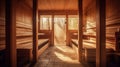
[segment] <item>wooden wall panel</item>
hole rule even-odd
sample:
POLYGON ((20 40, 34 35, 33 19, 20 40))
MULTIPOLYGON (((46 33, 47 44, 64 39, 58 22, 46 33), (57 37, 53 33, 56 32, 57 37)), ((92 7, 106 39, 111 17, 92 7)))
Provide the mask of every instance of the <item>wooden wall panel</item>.
MULTIPOLYGON (((84 8, 84 29, 83 27, 84 31, 84 38, 86 39, 87 37, 87 42, 92 44, 96 44, 96 3, 97 2, 93 1, 91 2, 90 2, 88 6, 87 6, 85 10, 84 8)), ((85 44, 86 40, 85 42, 82 43, 85 44)), ((85 4, 85 3, 84 2, 84 4, 85 4)))
POLYGON ((115 32, 117 32, 117 29, 120 29, 120 12, 119 14, 120 10, 120 7, 119 9, 120 3, 120 1, 118 0, 113 0, 115 1, 111 0, 106 0, 107 2, 107 4, 106 9, 107 7, 106 11, 106 15, 107 13, 106 18, 106 26, 107 24, 106 32, 107 36, 109 36, 115 38, 115 32))
POLYGON ((5 0, 0 0, 0 50, 5 49, 5 0))
MULTIPOLYGON (((120 1, 118 0, 106 0, 106 44, 110 45, 111 47, 115 49, 115 32, 119 31, 117 30, 120 29, 120 12, 119 14, 120 10, 120 7, 119 9, 120 3, 120 1)), ((96 6, 95 1, 92 1, 91 4, 92 5, 90 5, 85 9, 84 13, 84 17, 86 17, 86 18, 84 21, 85 26, 84 24, 85 30, 84 35, 88 35, 87 36, 89 35, 89 41, 94 38, 95 41, 96 33, 96 9, 95 4, 96 6)))
POLYGON ((119 9, 120 3, 120 1, 118 0, 113 0, 115 1, 111 0, 106 0, 106 5, 107 3, 106 8, 106 27, 107 25, 106 31, 106 35, 107 39, 106 43, 112 45, 110 44, 114 44, 111 46, 115 45, 115 32, 117 32, 117 29, 120 29, 120 12, 119 14, 120 10, 120 7, 119 9))
POLYGON ((96 34, 96 12, 95 1, 91 2, 90 3, 92 4, 88 6, 86 10, 85 8, 86 11, 84 11, 84 18, 85 16, 84 22, 85 26, 84 24, 85 29, 84 27, 85 31, 86 30, 85 34, 89 34, 94 35, 96 34))
POLYGON ((32 7, 31 9, 30 6, 29 6, 23 1, 18 1, 17 7, 16 18, 16 33, 17 39, 16 40, 17 44, 17 48, 24 48, 22 47, 27 48, 27 46, 31 46, 30 48, 32 48, 32 7))
POLYGON ((120 11, 120 7, 119 9, 120 3, 120 1, 118 0, 113 0, 115 1, 111 0, 106 0, 106 5, 107 3, 106 8, 106 27, 107 25, 106 31, 106 35, 107 39, 106 43, 112 45, 110 44, 114 44, 112 46, 114 45, 115 47, 115 32, 119 31, 117 30, 120 29, 120 12, 119 14, 120 11))

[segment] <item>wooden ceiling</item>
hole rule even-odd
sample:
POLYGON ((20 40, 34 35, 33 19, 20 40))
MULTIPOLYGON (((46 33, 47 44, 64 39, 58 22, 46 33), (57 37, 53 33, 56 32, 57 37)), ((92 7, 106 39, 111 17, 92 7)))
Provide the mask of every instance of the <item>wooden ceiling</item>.
MULTIPOLYGON (((78 10, 78 0, 38 0, 38 9, 41 10, 78 10)), ((84 9, 88 6, 91 1, 95 1, 93 0, 83 0, 83 7, 84 9)), ((32 0, 25 0, 25 2, 27 2, 32 8, 32 0)))
POLYGON ((40 6, 38 6, 39 10, 77 10, 78 8, 78 0, 39 0, 39 1, 38 5, 40 6))

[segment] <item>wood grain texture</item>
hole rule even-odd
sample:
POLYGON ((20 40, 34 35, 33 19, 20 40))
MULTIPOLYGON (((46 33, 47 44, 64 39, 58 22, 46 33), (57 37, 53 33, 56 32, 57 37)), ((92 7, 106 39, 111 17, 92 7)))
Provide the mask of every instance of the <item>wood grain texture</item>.
POLYGON ((5 1, 4 0, 0 0, 0 50, 6 49, 5 48, 5 1))
POLYGON ((32 12, 33 10, 32 14, 33 14, 32 18, 32 22, 33 32, 32 31, 33 35, 33 64, 37 62, 38 60, 38 0, 33 0, 32 3, 33 3, 33 7, 32 12))
MULTIPOLYGON (((38 6, 39 10, 78 10, 78 5, 77 7, 78 3, 78 0, 39 0, 38 3, 39 5, 38 6)), ((28 4, 29 5, 32 7, 32 2, 29 0, 25 0, 28 4)))
POLYGON ((82 53, 83 41, 83 0, 78 0, 78 5, 79 13, 79 17, 78 30, 78 45, 79 43, 78 48, 79 61, 82 62, 82 53))
POLYGON ((78 10, 39 10, 39 14, 42 15, 67 15, 65 14, 72 15, 77 15, 78 14, 78 10))
MULTIPOLYGON (((106 44, 109 44, 114 47, 115 50, 115 31, 116 33, 118 28, 119 30, 120 26, 120 12, 119 14, 120 10, 119 5, 120 1, 116 0, 112 1, 114 0, 106 0, 106 44)), ((85 31, 84 32, 84 36, 86 36, 86 35, 90 38, 95 38, 96 36, 96 16, 95 18, 96 13, 95 2, 94 1, 90 3, 92 4, 88 6, 84 11, 84 17, 86 17, 84 21, 84 27, 85 31)))
POLYGON ((40 47, 42 48, 38 50, 38 56, 39 56, 49 47, 49 43, 48 43, 42 47, 40 47))
POLYGON ((17 62, 19 62, 17 66, 18 67, 23 67, 25 63, 28 63, 32 61, 32 49, 17 49, 17 59, 18 57, 17 62))
POLYGON ((6 53, 5 51, 6 55, 6 59, 5 57, 6 61, 6 67, 10 66, 11 67, 17 67, 17 58, 16 43, 16 7, 17 3, 16 5, 17 1, 18 0, 10 0, 5 2, 6 6, 5 9, 6 7, 6 12, 5 10, 6 14, 5 16, 6 22, 5 20, 6 24, 5 28, 7 29, 5 29, 6 35, 5 33, 6 37, 6 53))
MULTIPOLYGON (((31 47, 32 49, 32 8, 31 8, 27 5, 23 2, 25 1, 18 1, 18 3, 16 9, 17 7, 16 11, 17 9, 16 14, 16 33, 17 39, 16 40, 17 44, 17 48, 22 47, 24 45, 25 45, 29 44, 31 47)), ((25 49, 25 46, 24 47, 25 49)), ((27 46, 26 47, 27 49, 27 46)))
MULTIPOLYGON (((110 45, 110 47, 114 49, 115 50, 116 50, 115 45, 116 44, 115 37, 115 31, 116 33, 118 28, 119 30, 120 26, 120 16, 119 11, 120 13, 120 7, 119 9, 120 3, 119 5, 120 1, 118 0, 113 0, 115 1, 111 0, 106 0, 106 45, 110 45)), ((85 39, 87 35, 88 38, 87 38, 89 42, 89 43, 97 45, 95 44, 97 43, 94 43, 90 40, 94 39, 96 42, 96 30, 97 32, 96 27, 96 20, 97 22, 96 17, 96 9, 94 1, 93 2, 92 0, 91 5, 87 6, 87 7, 84 11, 84 18, 85 16, 84 25, 84 31, 85 29, 84 34, 85 39)))
MULTIPOLYGON (((110 36, 114 38, 115 40, 115 31, 116 33, 118 28, 119 30, 120 26, 120 12, 119 14, 120 10, 120 7, 119 9, 120 3, 119 5, 120 1, 118 0, 113 0, 115 1, 111 0, 106 0, 107 5, 106 6, 106 26, 107 24, 106 32, 107 36, 110 36)), ((114 40, 114 42, 115 42, 115 41, 114 40)))
MULTIPOLYGON (((77 7, 78 3, 78 0, 46 0, 42 1, 44 0, 39 0, 38 5, 39 3, 38 8, 39 6, 39 10, 78 10, 78 5, 77 7)), ((91 0, 85 0, 82 2, 86 4, 83 4, 83 8, 84 10, 89 6, 87 5, 92 5, 90 3, 94 1, 91 0)), ((25 0, 26 3, 32 7, 32 1, 30 0, 25 0)))
POLYGON ((24 1, 25 0, 19 0, 17 1, 16 14, 16 40, 17 52, 17 56, 18 62, 17 60, 18 66, 19 67, 23 65, 23 64, 27 62, 31 62, 32 60, 32 52, 33 48, 32 47, 33 42, 32 38, 33 40, 32 27, 32 8, 29 8, 31 7, 27 5, 24 1))
MULTIPOLYGON (((83 45, 84 43, 82 53, 82 60, 86 62, 94 62, 95 64, 96 60, 96 44, 95 46, 96 42, 97 41, 92 40, 92 42, 91 42, 88 40, 83 40, 83 45)), ((71 42, 72 46, 71 44, 72 48, 76 51, 74 52, 79 52, 75 50, 78 49, 78 39, 72 39, 71 42)), ((107 50, 107 55, 115 51, 113 49, 111 46, 112 45, 107 44, 107 46, 106 44, 107 48, 106 52, 107 50)), ((109 59, 109 58, 108 57, 108 59, 109 59)))

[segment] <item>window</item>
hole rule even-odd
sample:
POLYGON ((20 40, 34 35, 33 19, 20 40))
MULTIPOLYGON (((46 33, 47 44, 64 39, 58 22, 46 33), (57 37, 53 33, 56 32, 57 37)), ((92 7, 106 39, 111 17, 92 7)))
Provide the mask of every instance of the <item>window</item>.
POLYGON ((68 29, 71 30, 78 30, 78 26, 79 18, 77 15, 69 15, 68 18, 68 29))
POLYGON ((40 18, 40 30, 51 30, 52 28, 52 16, 50 15, 41 15, 40 18))

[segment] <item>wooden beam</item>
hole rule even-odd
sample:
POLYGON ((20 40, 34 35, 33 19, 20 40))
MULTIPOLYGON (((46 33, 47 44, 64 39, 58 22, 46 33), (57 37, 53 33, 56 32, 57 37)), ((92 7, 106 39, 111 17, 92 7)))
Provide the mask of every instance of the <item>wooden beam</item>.
POLYGON ((96 50, 96 67, 106 67, 106 29, 105 31, 106 27, 106 20, 105 22, 106 16, 106 10, 105 12, 106 8, 105 10, 106 4, 106 0, 96 0, 96 21, 97 19, 96 26, 96 34, 97 38, 96 41, 97 39, 96 50))
POLYGON ((79 21, 78 28, 79 26, 78 30, 79 28, 78 33, 78 45, 79 43, 78 48, 79 61, 82 62, 82 52, 83 42, 82 38, 83 40, 83 28, 82 30, 83 26, 83 6, 82 8, 83 4, 82 6, 82 0, 78 0, 78 4, 79 14, 79 21))
POLYGON ((33 63, 36 63, 38 60, 38 3, 37 5, 38 1, 39 0, 33 0, 33 63))
POLYGON ((52 15, 52 39, 51 46, 55 45, 54 44, 54 15, 52 15))
POLYGON ((66 22, 65 20, 66 26, 66 44, 68 47, 69 43, 69 37, 68 32, 69 34, 68 27, 68 14, 66 12, 66 22))
POLYGON ((65 14, 72 15, 77 15, 78 14, 78 10, 39 10, 40 15, 53 15, 51 14, 58 15, 67 15, 65 14))
POLYGON ((38 11, 38 33, 40 33, 40 13, 38 11))
POLYGON ((15 8, 16 4, 16 0, 6 0, 6 22, 5 20, 6 24, 6 29, 5 27, 6 31, 6 67, 17 67, 17 57, 16 53, 17 55, 16 50, 16 6, 15 8))

